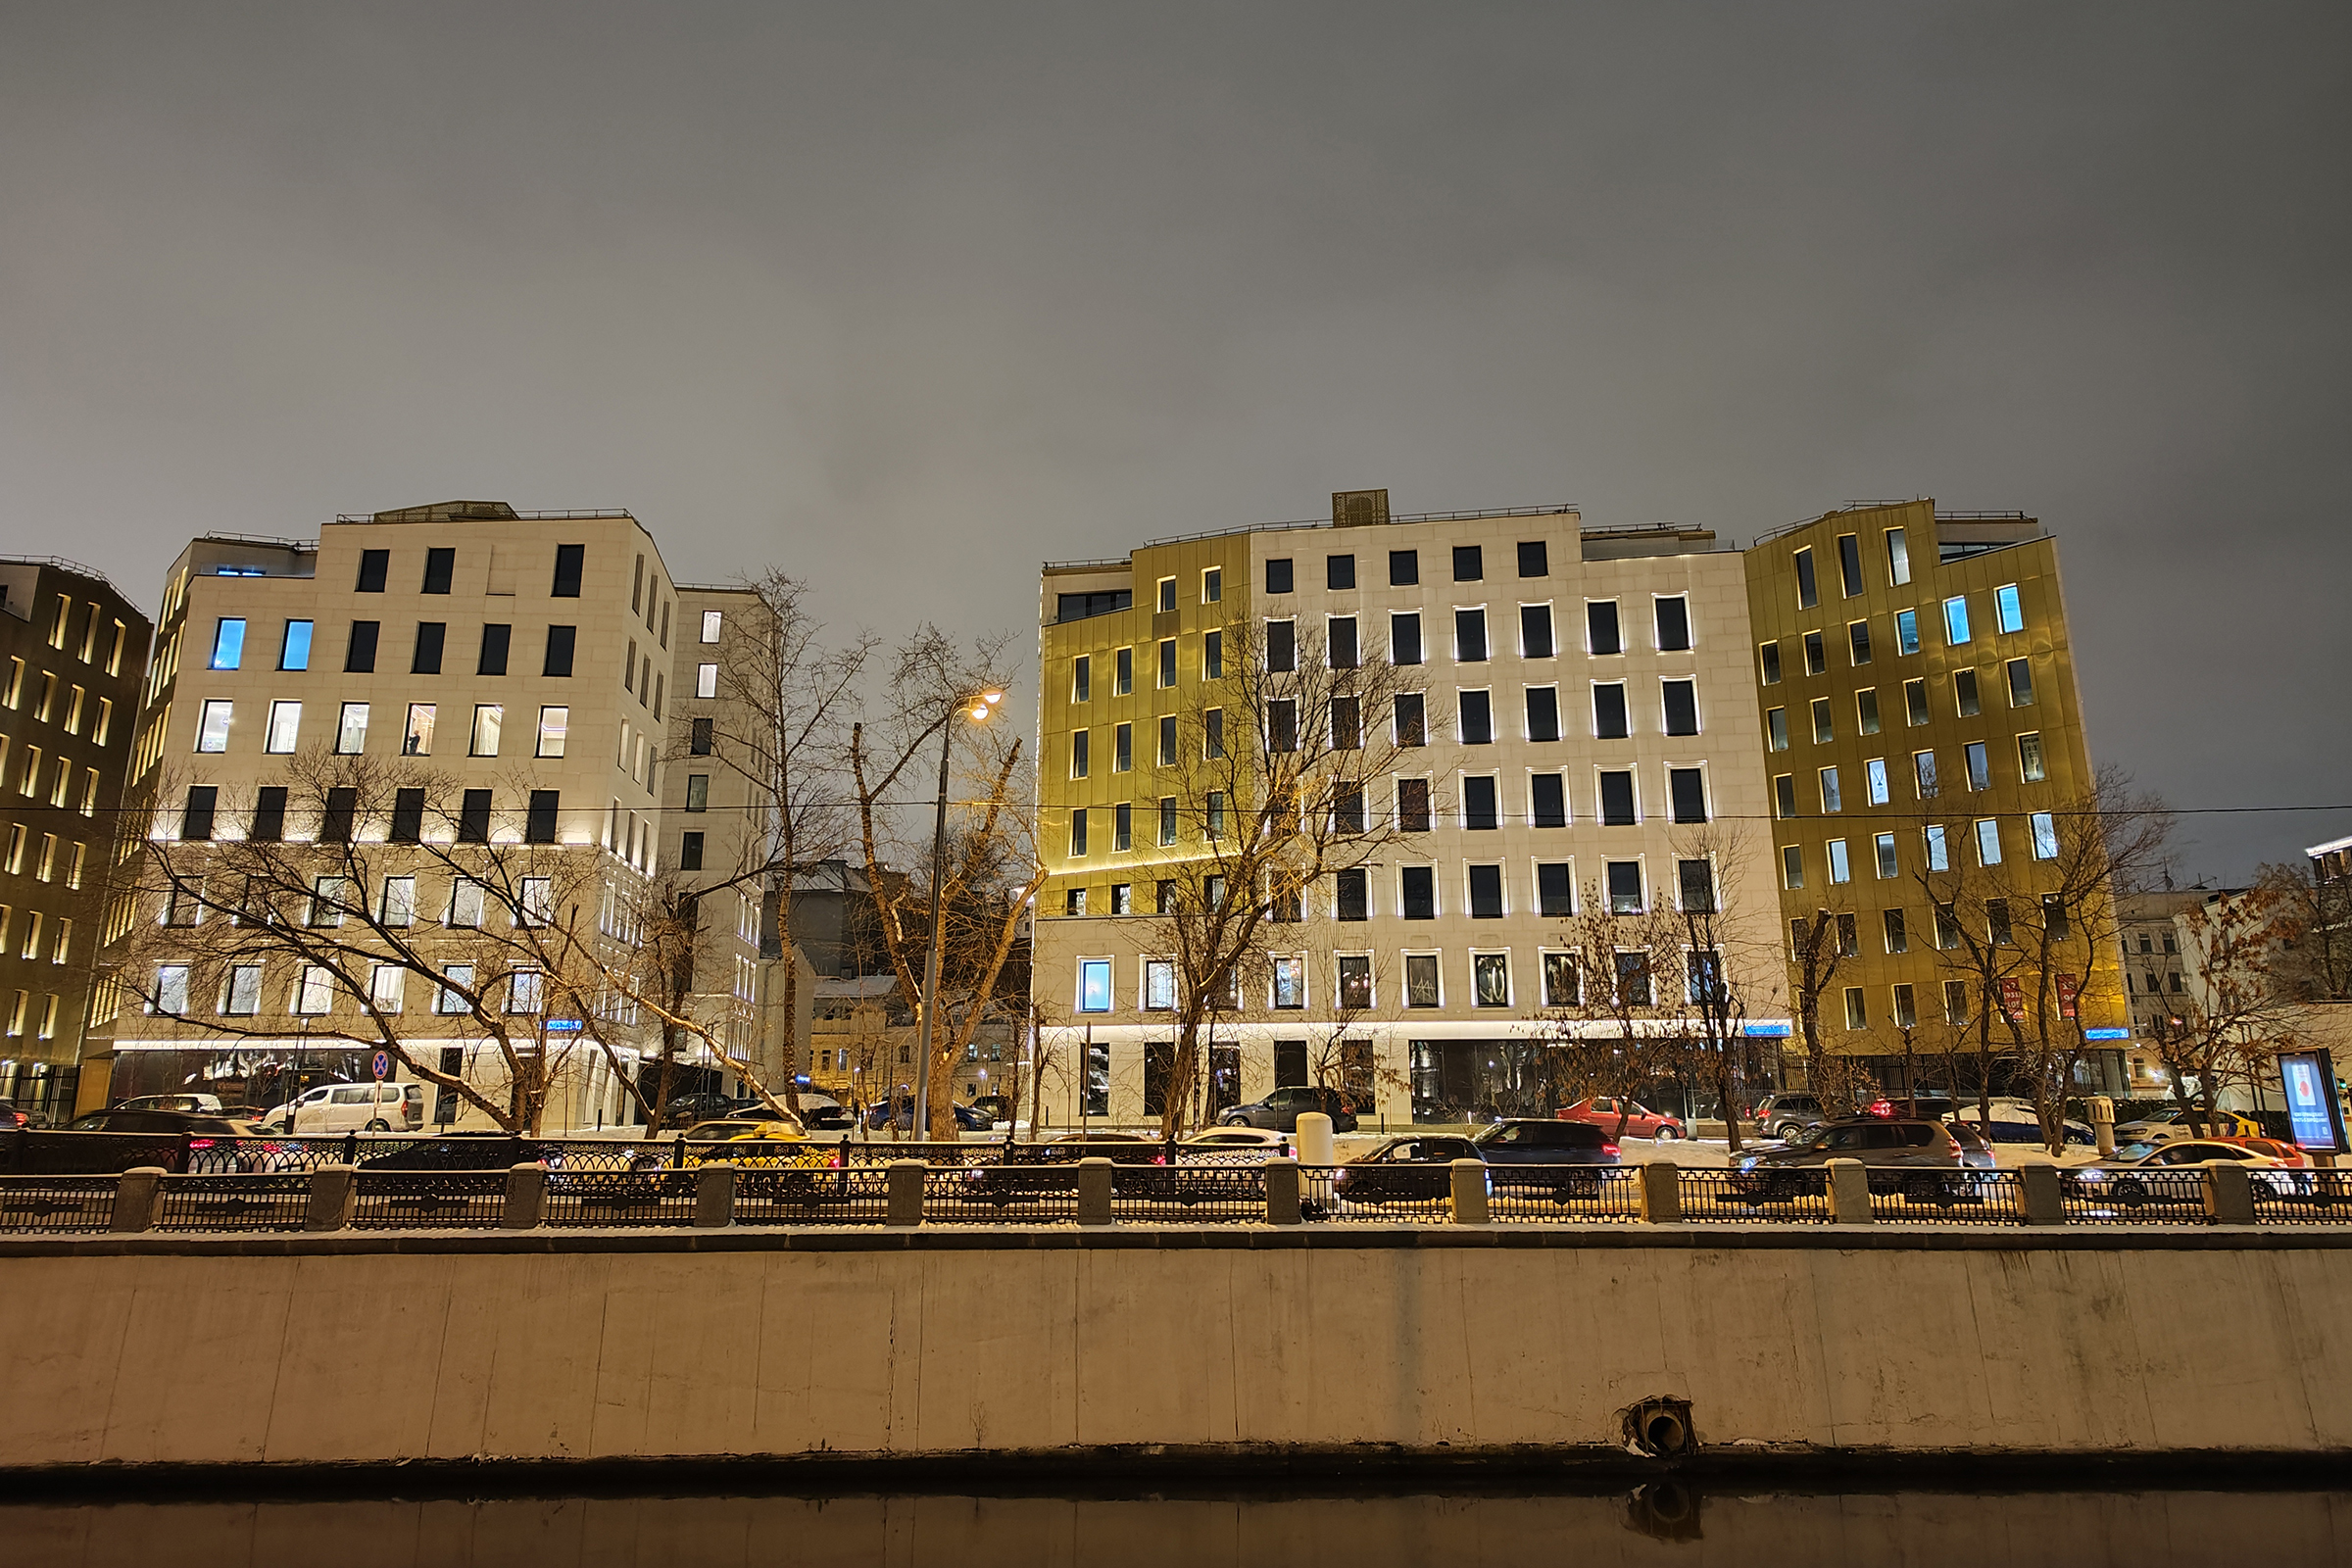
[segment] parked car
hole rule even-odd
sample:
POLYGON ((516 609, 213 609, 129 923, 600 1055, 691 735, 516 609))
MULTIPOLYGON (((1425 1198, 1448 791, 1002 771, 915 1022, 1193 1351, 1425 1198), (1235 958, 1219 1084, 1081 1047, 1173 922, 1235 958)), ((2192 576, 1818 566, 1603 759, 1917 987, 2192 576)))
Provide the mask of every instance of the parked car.
POLYGON ((1592 1124, 1612 1136, 1626 1136, 1657 1140, 1681 1139, 1689 1135, 1682 1119, 1669 1113, 1651 1111, 1636 1101, 1614 1097, 1592 1097, 1561 1108, 1554 1113, 1558 1119, 1592 1124))
POLYGON ((1907 1200, 1948 1203, 1973 1195, 1976 1183, 1955 1173, 1994 1166, 1990 1149, 1974 1130, 1964 1125, 1899 1117, 1859 1116, 1822 1123, 1782 1146, 1743 1153, 1734 1162, 1731 1186, 1746 1202, 1773 1201, 1825 1191, 1830 1159, 1852 1158, 1871 1168, 1867 1183, 1874 1193, 1900 1193, 1907 1200))
POLYGON ((1496 1191, 1513 1190, 1524 1196, 1547 1195, 1560 1201, 1595 1196, 1601 1187, 1597 1167, 1619 1164, 1621 1151, 1602 1126, 1588 1121, 1529 1118, 1504 1120, 1481 1130, 1470 1142, 1490 1167, 1490 1187, 1496 1191))
POLYGON ((1921 1090, 1915 1097, 1908 1092, 1880 1097, 1864 1108, 1864 1113, 1876 1116, 1902 1116, 1928 1120, 1945 1119, 1957 1113, 1962 1104, 1943 1089, 1921 1090))
MULTIPOLYGON (((1951 1119, 1978 1132, 1991 1144, 2029 1146, 2046 1149, 2046 1143, 2038 1118, 2030 1109, 1994 1104, 1990 1121, 1981 1125, 1979 1108, 1971 1106, 1952 1112, 1951 1119)), ((2086 1124, 2069 1119, 2062 1124, 2063 1143, 2073 1148, 2096 1148, 2094 1129, 2086 1124)))
POLYGON ((1182 1141, 1181 1150, 1212 1152, 1247 1152, 1268 1157, 1276 1157, 1291 1152, 1292 1142, 1289 1136, 1275 1131, 1245 1126, 1221 1126, 1202 1130, 1182 1141))
POLYGON ((481 1171, 504 1170, 518 1164, 538 1163, 544 1156, 539 1143, 510 1133, 486 1132, 450 1132, 391 1152, 361 1158, 358 1168, 370 1171, 481 1171))
POLYGON ((1453 1135, 1410 1135, 1390 1139, 1336 1170, 1331 1177, 1331 1194, 1338 1201, 1373 1203, 1441 1200, 1450 1197, 1450 1163, 1458 1159, 1484 1159, 1479 1147, 1469 1138, 1453 1135))
POLYGON ((270 1131, 303 1136, 358 1131, 378 1132, 413 1132, 423 1128, 426 1107, 423 1084, 415 1081, 321 1085, 271 1110, 262 1125, 270 1131))
POLYGON ((17 1106, 13 1101, 0 1100, 0 1132, 20 1130, 32 1124, 32 1113, 17 1106))
POLYGON ((1245 1126, 1296 1135, 1298 1118, 1302 1112, 1321 1111, 1331 1117, 1334 1133, 1354 1133, 1358 1121, 1352 1104, 1339 1091, 1325 1087, 1291 1086, 1276 1089, 1259 1102, 1229 1107, 1218 1116, 1219 1126, 1245 1126))
POLYGON ((253 1124, 222 1117, 171 1111, 112 1109, 85 1114, 70 1123, 67 1132, 148 1135, 134 1139, 44 1141, 23 1168, 46 1173, 116 1172, 145 1166, 158 1166, 171 1171, 234 1171, 253 1167, 264 1133, 253 1124), (244 1140, 256 1140, 256 1148, 246 1148, 244 1140))
POLYGON ((1017 1118, 1017 1107, 1011 1097, 1001 1094, 980 1095, 968 1102, 971 1109, 989 1118, 992 1127, 1007 1126, 1017 1118))
MULTIPOLYGON (((899 1131, 906 1133, 916 1130, 915 1098, 909 1094, 896 1097, 894 1102, 879 1102, 866 1107, 863 1124, 870 1130, 887 1130, 895 1123, 899 1131)), ((991 1131, 994 1124, 985 1113, 957 1102, 950 1106, 957 1133, 991 1131)))
POLYGON ((820 1152, 829 1157, 830 1151, 811 1142, 798 1119, 771 1114, 759 1118, 731 1118, 702 1122, 684 1130, 680 1136, 687 1163, 798 1163, 810 1154, 820 1152))
POLYGON ((2159 1144, 2186 1138, 2236 1137, 2258 1137, 2264 1135, 2264 1127, 2252 1118, 2234 1111, 2199 1112, 2195 1122, 2176 1107, 2166 1111, 2117 1126, 2115 1134, 2119 1147, 2128 1144, 2159 1144))
POLYGON ((697 1122, 732 1116, 740 1109, 740 1102, 731 1097, 715 1093, 697 1092, 672 1096, 663 1106, 662 1126, 670 1129, 686 1128, 697 1122))
POLYGON ((2073 1196, 2133 1207, 2151 1203, 2194 1204, 2203 1202, 2202 1187, 2194 1181, 2210 1164, 2234 1163, 2248 1167, 2249 1182, 2278 1196, 2290 1196, 2307 1189, 2310 1177, 2292 1172, 2281 1158, 2258 1152, 2242 1143, 2206 1139, 2179 1139, 2161 1143, 2119 1146, 2117 1156, 2061 1171, 2062 1188, 2073 1196))
POLYGON ((217 1115, 227 1114, 220 1099, 215 1095, 199 1093, 180 1093, 137 1097, 122 1101, 110 1108, 123 1110, 161 1110, 217 1115))
POLYGON ((1788 1139, 1821 1122, 1823 1113, 1818 1097, 1807 1092, 1777 1092, 1766 1097, 1757 1106, 1755 1119, 1767 1138, 1788 1139))

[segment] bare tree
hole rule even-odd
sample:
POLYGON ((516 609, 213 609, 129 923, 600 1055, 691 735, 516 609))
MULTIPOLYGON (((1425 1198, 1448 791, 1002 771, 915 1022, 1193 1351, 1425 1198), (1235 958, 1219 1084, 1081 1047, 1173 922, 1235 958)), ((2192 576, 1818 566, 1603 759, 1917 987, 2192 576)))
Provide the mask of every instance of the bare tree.
POLYGON ((2232 1085, 2250 1087, 2263 1076, 2276 1050, 2294 1035, 2294 1006, 2290 989, 2279 983, 2278 966, 2297 915, 2290 889, 2271 884, 2210 899, 2177 916, 2186 965, 2198 980, 2158 1014, 2149 1028, 2149 1042, 2165 1071, 2172 1095, 2191 1129, 2200 1130, 2216 1121, 2220 1095, 2232 1085))
MULTIPOLYGON (((1623 1138, 1632 1102, 1654 1082, 1685 1070, 1694 1031, 1691 1005, 1693 971, 1686 967, 1683 919, 1677 911, 1657 907, 1618 913, 1598 884, 1587 884, 1577 912, 1563 919, 1556 949, 1545 954, 1544 1015, 1549 1024, 1548 1056, 1561 1103, 1595 1097, 1614 1097, 1620 1113, 1611 1138, 1623 1138)), ((1707 1004, 1720 1012, 1727 1003, 1718 995, 1707 1004)))
MULTIPOLYGON (((826 644, 808 584, 772 567, 738 582, 743 598, 716 646, 715 696, 709 719, 697 719, 669 750, 672 759, 713 763, 743 778, 757 817, 739 836, 736 859, 680 890, 681 898, 732 887, 774 897, 777 927, 790 948, 796 889, 806 867, 849 853, 858 831, 847 780, 848 742, 860 685, 879 644, 863 632, 833 647, 826 644)), ((797 1108, 797 1073, 809 1043, 787 1037, 778 1077, 785 1102, 797 1108)), ((782 1013, 788 1021, 797 1017, 799 971, 789 959, 782 966, 782 1013)), ((680 903, 668 914, 673 922, 689 922, 691 911, 680 903)))
POLYGON ((1785 969, 1777 946, 1759 951, 1744 917, 1743 872, 1747 862, 1747 837, 1737 823, 1711 823, 1678 834, 1675 845, 1679 865, 1706 868, 1703 886, 1694 872, 1686 874, 1678 898, 1689 1007, 1681 1018, 1689 1066, 1715 1093, 1726 1127, 1730 1152, 1740 1151, 1740 1112, 1750 1087, 1746 1079, 1746 1021, 1751 1011, 1750 979, 1785 969))
POLYGON ((1359 872, 1390 848, 1429 830, 1435 808, 1428 745, 1434 730, 1420 699, 1387 661, 1361 661, 1352 647, 1334 650, 1312 629, 1271 635, 1238 619, 1205 635, 1221 672, 1200 683, 1206 707, 1173 719, 1168 756, 1159 760, 1160 801, 1146 822, 1165 853, 1152 913, 1143 924, 1145 949, 1174 962, 1174 1050, 1160 1115, 1162 1137, 1182 1135, 1200 1081, 1202 1029, 1214 1010, 1231 1010, 1242 978, 1275 941, 1264 929, 1274 910, 1301 900, 1349 897, 1342 875, 1359 872), (1374 800, 1376 783, 1399 777, 1396 801, 1374 800))
POLYGON ((2269 891, 2275 901, 2279 952, 2274 956, 2273 982, 2295 1000, 2314 1002, 2352 1000, 2352 876, 2324 877, 2317 866, 2307 862, 2300 864, 2266 863, 2257 870, 2256 887, 2269 891))
POLYGON ((1032 901, 1048 875, 1034 838, 1034 781, 1020 743, 987 728, 988 709, 975 695, 1003 687, 991 673, 1004 658, 1002 642, 984 642, 968 654, 927 626, 899 648, 881 719, 851 726, 850 768, 861 850, 885 953, 908 1000, 922 996, 925 964, 937 963, 939 1004, 918 1019, 917 1052, 928 1053, 930 1094, 923 1117, 931 1136, 953 1138, 953 1069, 987 1015, 1026 1009, 1026 964, 1013 961, 1025 938, 1032 901), (962 798, 952 802, 953 829, 935 840, 931 813, 903 810, 897 791, 918 778, 935 743, 947 746, 948 782, 963 785, 962 798), (920 835, 909 858, 931 870, 922 887, 884 872, 884 850, 920 835), (935 956, 929 915, 940 911, 940 941, 935 956))
POLYGON ((1857 954, 1856 914, 1820 907, 1811 916, 1793 917, 1790 922, 1790 974, 1792 1010, 1807 1065, 1807 1083, 1819 1101, 1825 1117, 1849 1113, 1854 1106, 1850 1086, 1826 1048, 1821 1020, 1823 998, 1832 994, 1842 960, 1857 954))
POLYGON ((284 1027, 268 999, 281 994, 310 1036, 386 1052, 415 1077, 452 1091, 509 1132, 537 1132, 556 1085, 584 1042, 620 1063, 613 1038, 632 1027, 624 1002, 601 981, 634 948, 630 895, 642 880, 630 867, 586 846, 557 846, 552 821, 445 810, 460 789, 411 762, 311 752, 291 760, 282 804, 227 801, 239 836, 214 841, 214 824, 186 822, 177 808, 143 841, 136 878, 118 892, 113 960, 123 990, 146 1008, 234 1038, 282 1038, 284 1027), (443 1039, 456 1029, 491 1051, 496 1072, 444 1069, 439 1051, 414 1049, 415 1038, 443 1039), (551 1032, 551 1017, 578 1026, 551 1032))

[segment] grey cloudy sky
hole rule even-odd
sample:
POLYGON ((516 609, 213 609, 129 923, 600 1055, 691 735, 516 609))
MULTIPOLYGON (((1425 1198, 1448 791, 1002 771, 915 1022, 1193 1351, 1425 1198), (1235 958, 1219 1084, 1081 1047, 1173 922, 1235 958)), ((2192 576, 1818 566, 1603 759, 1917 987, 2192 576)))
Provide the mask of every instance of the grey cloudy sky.
MULTIPOLYGON (((1740 540, 1855 497, 1930 494, 1949 508, 2025 508, 2059 530, 2094 752, 2192 808, 2352 802, 2345 526, 2352 12, 2338 5, 2082 6, 520 5, 241 7, 0 4, 0 549, 72 555, 152 601, 164 562, 196 530, 309 534, 321 516, 461 497, 634 510, 690 578, 776 561, 815 582, 842 625, 1027 628, 1040 559, 1121 553, 1143 537, 1319 513, 1333 488, 1389 486, 1400 511, 1576 501, 1598 523, 1677 518, 1740 540)), ((2352 827, 2352 813, 2194 818, 2187 870, 2229 875, 2352 827)))

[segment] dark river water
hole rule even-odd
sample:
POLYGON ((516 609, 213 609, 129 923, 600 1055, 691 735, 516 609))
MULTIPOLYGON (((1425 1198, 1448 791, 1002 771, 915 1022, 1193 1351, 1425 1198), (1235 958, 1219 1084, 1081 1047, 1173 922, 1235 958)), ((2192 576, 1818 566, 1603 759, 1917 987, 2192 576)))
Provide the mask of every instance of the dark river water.
POLYGON ((633 1496, 488 1500, 13 1503, 0 1507, 0 1564, 292 1568, 738 1568, 803 1564, 832 1568, 926 1568, 930 1565, 1111 1565, 1134 1568, 1447 1568, 1455 1563, 1729 1566, 1896 1564, 1909 1568, 2149 1568, 2153 1565, 2352 1564, 2352 1492, 1880 1493, 1693 1491, 1671 1483, 1611 1495, 1427 1494, 1317 1497, 848 1495, 830 1498, 633 1496))

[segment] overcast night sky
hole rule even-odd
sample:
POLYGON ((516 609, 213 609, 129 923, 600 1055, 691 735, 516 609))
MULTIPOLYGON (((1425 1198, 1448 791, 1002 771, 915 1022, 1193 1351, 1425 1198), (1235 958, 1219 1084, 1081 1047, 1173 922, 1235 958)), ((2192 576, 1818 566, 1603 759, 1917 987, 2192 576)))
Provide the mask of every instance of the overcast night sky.
MULTIPOLYGON (((814 582, 841 626, 1027 630, 1041 559, 1118 554, 1149 536, 1325 514, 1332 489, 1388 486, 1399 511, 1578 502, 1593 523, 1676 518, 1738 540, 1859 497, 1930 495, 1948 508, 2026 509, 2059 532, 2094 754, 2191 808, 2352 803, 2346 452, 2352 13, 2341 6, 957 6, 213 5, 0 4, 0 549, 83 560, 153 607, 167 561, 203 529, 311 536, 323 516, 466 497, 538 508, 629 507, 689 580, 775 562, 814 582)), ((2184 871, 2227 878, 2352 828, 2351 810, 2191 818, 2184 871)))

